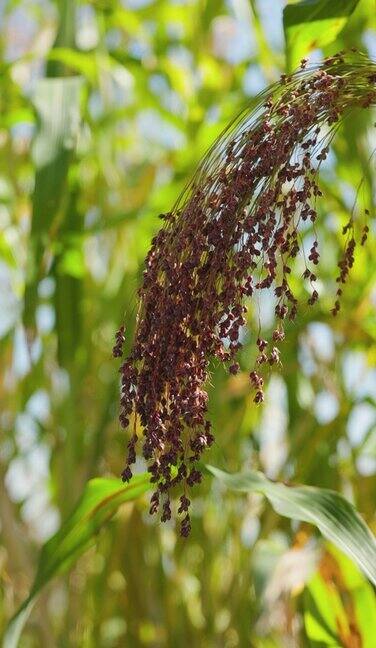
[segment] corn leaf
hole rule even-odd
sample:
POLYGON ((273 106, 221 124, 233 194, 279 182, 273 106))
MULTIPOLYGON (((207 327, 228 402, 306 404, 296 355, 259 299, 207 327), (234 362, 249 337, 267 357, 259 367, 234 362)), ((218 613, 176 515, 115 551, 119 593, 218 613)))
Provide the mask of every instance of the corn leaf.
POLYGON ((16 648, 24 625, 41 590, 54 576, 67 572, 78 558, 94 543, 97 534, 103 524, 112 517, 123 503, 137 499, 150 488, 150 481, 148 473, 134 476, 130 482, 123 487, 117 478, 96 478, 89 481, 74 511, 57 532, 41 549, 38 567, 35 579, 29 595, 10 622, 7 628, 4 639, 4 648, 16 648))
POLYGON ((25 322, 27 326, 33 327, 38 281, 44 275, 43 260, 51 232, 57 228, 65 189, 68 170, 75 149, 80 119, 80 93, 82 85, 82 79, 78 77, 70 78, 51 78, 43 79, 38 82, 34 97, 34 103, 38 119, 38 128, 33 144, 33 159, 36 169, 35 187, 33 198, 33 207, 27 283, 25 298, 25 322))
POLYGON ((283 14, 283 20, 286 44, 286 61, 288 70, 292 70, 299 64, 300 60, 312 50, 327 45, 333 41, 346 24, 349 17, 358 3, 358 0, 305 0, 297 3, 286 5, 283 14))
POLYGON ((372 648, 376 634, 376 602, 372 586, 367 582, 351 560, 333 547, 329 551, 325 552, 322 559, 318 570, 312 578, 305 589, 304 598, 304 617, 307 636, 313 645, 360 645, 364 648, 372 648))
POLYGON ((245 492, 260 492, 268 499, 277 513, 286 517, 310 523, 316 526, 325 537, 331 541, 356 563, 373 583, 376 584, 376 541, 370 530, 352 505, 338 493, 327 489, 305 486, 289 486, 269 480, 260 472, 251 472, 230 474, 208 465, 207 469, 230 489, 245 492))

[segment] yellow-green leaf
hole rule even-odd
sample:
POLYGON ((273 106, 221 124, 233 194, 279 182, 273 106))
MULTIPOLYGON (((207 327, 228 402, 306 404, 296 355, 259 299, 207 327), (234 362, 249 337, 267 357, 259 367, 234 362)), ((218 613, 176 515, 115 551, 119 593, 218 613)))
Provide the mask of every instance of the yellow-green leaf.
POLYGON ((127 485, 122 485, 119 479, 113 478, 97 478, 89 481, 74 511, 57 532, 41 549, 37 573, 30 594, 10 622, 5 633, 4 648, 16 648, 24 625, 41 590, 54 576, 67 572, 81 554, 85 552, 95 541, 96 535, 103 524, 112 517, 123 503, 135 500, 150 488, 150 476, 146 473, 134 476, 127 485))
POLYGON ((285 6, 283 14, 283 20, 286 43, 286 61, 288 70, 292 70, 299 64, 300 60, 312 50, 327 45, 333 41, 346 24, 349 17, 358 3, 358 0, 305 0, 285 6))

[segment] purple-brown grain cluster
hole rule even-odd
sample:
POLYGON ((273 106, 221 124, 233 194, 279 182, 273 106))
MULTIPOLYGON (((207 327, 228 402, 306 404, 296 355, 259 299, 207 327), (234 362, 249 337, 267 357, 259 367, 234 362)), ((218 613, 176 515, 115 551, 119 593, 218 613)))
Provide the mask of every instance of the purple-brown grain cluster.
MULTIPOLYGON (((150 513, 160 512, 162 522, 171 518, 171 490, 179 485, 181 494, 178 509, 183 537, 190 533, 189 490, 203 477, 197 465, 202 454, 214 441, 207 414, 208 398, 205 387, 210 362, 214 357, 227 365, 231 375, 239 371, 236 355, 240 347, 249 299, 258 291, 274 288, 276 327, 269 341, 256 334, 257 358, 250 374, 250 385, 255 403, 263 402, 265 367, 279 364, 279 343, 284 339, 284 322, 297 316, 299 304, 290 284, 291 262, 302 250, 299 233, 301 222, 310 221, 314 225, 317 217, 316 200, 321 194, 317 181, 318 167, 325 158, 337 123, 352 109, 376 104, 375 64, 359 54, 338 54, 313 70, 304 60, 297 74, 286 76, 264 93, 254 109, 243 112, 220 137, 204 159, 191 182, 172 211, 161 216, 165 224, 154 239, 146 259, 143 283, 139 291, 140 306, 132 351, 121 367, 120 422, 123 428, 133 427, 122 479, 127 482, 131 477, 138 443, 142 443, 142 452, 155 487, 151 500, 150 513), (136 433, 141 427, 142 441, 136 433)), ((310 289, 309 304, 317 302, 316 270, 320 257, 318 242, 315 238, 307 256, 303 277, 310 289)), ((343 284, 353 263, 355 245, 354 228, 350 218, 343 257, 339 263, 338 283, 343 284)), ((114 356, 121 356, 124 331, 123 327, 117 332, 114 356)), ((341 290, 339 285, 333 313, 338 313, 341 290)), ((368 229, 363 233, 361 244, 365 241, 368 229)))

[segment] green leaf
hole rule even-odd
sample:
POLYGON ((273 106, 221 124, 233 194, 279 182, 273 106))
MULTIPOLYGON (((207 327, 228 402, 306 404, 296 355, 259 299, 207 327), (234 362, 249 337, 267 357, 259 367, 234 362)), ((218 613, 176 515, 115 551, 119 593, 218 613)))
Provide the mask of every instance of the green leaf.
POLYGON ((25 322, 28 327, 33 325, 38 280, 44 275, 43 261, 50 232, 57 227, 64 194, 69 166, 76 146, 80 120, 80 94, 83 80, 79 77, 70 78, 53 78, 43 79, 38 82, 34 98, 34 103, 38 118, 38 129, 33 144, 33 159, 36 169, 35 188, 33 198, 33 207, 30 245, 29 250, 27 286, 25 297, 25 322))
MULTIPOLYGON (((55 280, 54 302, 56 315, 56 327, 58 346, 57 350, 59 363, 64 368, 73 372, 75 368, 73 363, 77 358, 76 353, 81 343, 82 325, 82 279, 85 271, 82 245, 80 238, 83 226, 83 218, 77 206, 78 190, 71 190, 60 231, 59 242, 55 254, 55 260, 51 270, 51 273, 55 280)), ((77 438, 72 439, 75 447, 79 452, 80 444, 77 438)), ((77 430, 79 438, 82 439, 82 426, 78 425, 77 430)))
POLYGON ((102 525, 113 516, 121 505, 126 502, 135 500, 150 488, 150 479, 148 473, 134 476, 127 485, 122 486, 118 478, 96 478, 89 481, 74 511, 62 525, 58 532, 41 548, 37 572, 30 594, 9 623, 4 637, 4 648, 16 648, 24 625, 41 590, 54 576, 67 572, 78 558, 82 554, 95 542, 95 537, 102 525))
POLYGON ((372 648, 376 634, 376 603, 372 587, 364 578, 355 565, 334 547, 325 553, 321 562, 320 568, 307 585, 304 595, 304 616, 306 632, 313 645, 360 645, 364 648, 372 648))
POLYGON ((355 561, 373 583, 376 584, 376 540, 365 523, 352 505, 338 493, 330 490, 306 486, 289 486, 269 480, 260 472, 253 472, 230 474, 208 465, 207 469, 230 489, 245 492, 259 492, 266 496, 277 513, 286 517, 310 523, 316 526, 325 537, 330 540, 346 554, 355 561))
POLYGON ((97 81, 98 73, 97 59, 98 55, 95 56, 91 53, 75 51, 75 50, 64 47, 56 47, 48 52, 48 60, 51 62, 59 63, 66 68, 73 70, 77 73, 85 77, 94 85, 97 81))
POLYGON ((287 69, 291 71, 299 64, 300 60, 312 50, 333 42, 338 34, 344 27, 359 0, 303 0, 303 1, 286 6, 283 13, 283 20, 286 44, 286 59, 287 69))
POLYGON ((342 607, 340 594, 334 587, 328 588, 320 573, 316 573, 310 582, 309 587, 305 590, 304 603, 305 612, 304 614, 305 626, 308 638, 313 642, 318 642, 322 645, 337 646, 341 645, 338 640, 337 629, 337 621, 343 625, 346 623, 346 615, 342 607))

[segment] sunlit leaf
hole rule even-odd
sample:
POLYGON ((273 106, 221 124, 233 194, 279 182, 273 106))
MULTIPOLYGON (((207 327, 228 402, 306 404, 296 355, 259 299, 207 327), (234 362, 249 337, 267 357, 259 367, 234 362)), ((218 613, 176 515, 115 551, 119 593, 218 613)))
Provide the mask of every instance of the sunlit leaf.
POLYGON ((71 515, 63 524, 56 534, 42 547, 36 576, 29 595, 9 624, 5 635, 4 644, 5 648, 15 648, 17 644, 24 625, 40 591, 54 576, 67 572, 82 553, 86 551, 95 541, 96 535, 103 524, 112 517, 123 503, 135 500, 150 488, 149 474, 140 474, 134 476, 128 484, 123 487, 117 478, 97 478, 89 481, 75 509, 71 515))
POLYGON ((89 53, 76 51, 72 49, 61 47, 57 48, 57 47, 48 52, 48 59, 52 62, 57 62, 63 65, 77 73, 86 77, 93 85, 97 80, 98 67, 97 62, 97 57, 93 57, 93 55, 89 53))
POLYGON ((358 0, 304 0, 285 7, 283 14, 283 21, 285 34, 287 66, 290 70, 296 67, 302 58, 312 50, 331 43, 345 26, 348 19, 358 3, 358 0))
POLYGON ((364 648, 372 648, 376 632, 376 602, 372 588, 352 562, 334 548, 324 554, 317 572, 306 587, 304 598, 304 612, 305 626, 308 638, 313 642, 319 642, 326 645, 360 645, 364 648))
POLYGON ((259 492, 265 495, 277 513, 286 517, 310 523, 316 526, 324 536, 330 540, 352 559, 356 562, 372 582, 376 585, 376 540, 360 516, 352 505, 338 493, 330 490, 306 486, 289 486, 269 480, 260 472, 251 472, 230 474, 211 466, 207 466, 209 471, 230 489, 245 492, 259 492))

